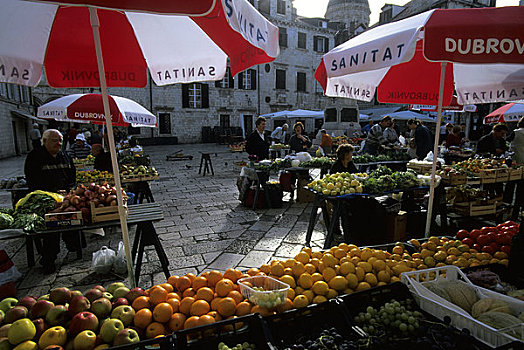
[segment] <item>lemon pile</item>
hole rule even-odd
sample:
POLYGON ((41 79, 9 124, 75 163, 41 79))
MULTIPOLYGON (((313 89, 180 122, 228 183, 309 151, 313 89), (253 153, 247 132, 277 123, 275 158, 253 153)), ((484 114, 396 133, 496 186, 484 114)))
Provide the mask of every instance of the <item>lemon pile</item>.
POLYGON ((312 189, 325 195, 335 196, 340 195, 354 193, 362 193, 363 189, 361 182, 357 180, 356 175, 345 172, 343 173, 338 173, 327 175, 322 179, 315 180, 308 184, 308 188, 312 189))

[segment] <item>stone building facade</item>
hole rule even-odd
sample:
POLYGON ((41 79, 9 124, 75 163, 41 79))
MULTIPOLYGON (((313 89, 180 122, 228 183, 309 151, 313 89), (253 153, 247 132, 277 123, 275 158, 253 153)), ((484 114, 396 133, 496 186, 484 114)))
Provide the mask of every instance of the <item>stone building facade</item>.
MULTIPOLYGON (((120 88, 110 88, 108 92, 135 100, 154 113, 158 119, 159 128, 141 128, 135 131, 142 137, 177 137, 179 143, 193 143, 202 141, 202 128, 219 126, 228 127, 241 127, 247 133, 253 130, 255 120, 258 115, 285 110, 299 109, 324 110, 327 103, 338 108, 357 108, 355 101, 346 99, 334 99, 323 96, 322 89, 315 79, 314 74, 323 54, 335 46, 334 36, 343 24, 323 18, 306 18, 298 16, 290 0, 250 0, 253 6, 280 29, 280 54, 275 61, 264 65, 255 66, 233 78, 228 74, 222 81, 192 84, 178 84, 162 87, 149 83, 144 89, 120 88)), ((62 95, 78 92, 89 92, 89 89, 51 89, 43 82, 34 91, 37 103, 43 103, 62 95)), ((315 127, 312 120, 307 120, 306 128, 312 131, 315 127)), ((269 122, 268 129, 272 129, 273 125, 269 122)))

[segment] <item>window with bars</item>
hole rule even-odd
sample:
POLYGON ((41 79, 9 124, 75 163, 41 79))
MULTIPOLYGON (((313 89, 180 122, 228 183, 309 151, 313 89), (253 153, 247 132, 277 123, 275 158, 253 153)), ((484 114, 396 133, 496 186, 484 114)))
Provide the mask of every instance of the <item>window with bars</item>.
POLYGON ((276 69, 276 89, 286 89, 286 71, 281 69, 276 69))
POLYGON ((327 53, 329 50, 329 38, 321 36, 314 36, 314 51, 320 53, 327 53))
POLYGON ((302 92, 306 92, 306 73, 302 72, 297 72, 297 91, 302 92))
POLYGON ((307 34, 302 32, 298 32, 298 38, 297 47, 301 49, 306 49, 307 47, 307 34))
POLYGON ((209 108, 209 86, 204 83, 193 83, 189 84, 182 84, 182 108, 209 108))
POLYGON ((281 27, 279 27, 279 43, 280 47, 288 47, 288 43, 287 28, 281 27))
POLYGON ((240 73, 239 72, 238 79, 239 82, 238 87, 239 89, 248 90, 256 90, 257 87, 256 82, 256 70, 252 69, 249 69, 245 71, 240 73))
POLYGON ((285 15, 286 13, 286 4, 285 0, 277 0, 277 13, 285 15))
POLYGON ((215 87, 218 88, 234 88, 234 82, 233 78, 231 74, 230 67, 227 67, 226 69, 226 73, 223 79, 218 81, 215 81, 215 87))

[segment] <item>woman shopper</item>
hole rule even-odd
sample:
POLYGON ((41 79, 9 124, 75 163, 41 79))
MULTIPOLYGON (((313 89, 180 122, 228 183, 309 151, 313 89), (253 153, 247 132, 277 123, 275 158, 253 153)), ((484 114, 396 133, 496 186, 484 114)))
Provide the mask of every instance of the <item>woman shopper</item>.
POLYGON ((290 151, 295 153, 307 151, 308 148, 311 147, 312 143, 309 138, 305 135, 303 135, 304 129, 304 125, 300 122, 295 123, 293 128, 295 133, 291 137, 289 141, 290 147, 290 151))
POLYGON ((337 154, 337 159, 331 168, 330 172, 331 174, 336 173, 344 172, 353 173, 357 173, 358 170, 352 160, 354 149, 352 145, 347 144, 343 144, 338 147, 336 152, 337 154))

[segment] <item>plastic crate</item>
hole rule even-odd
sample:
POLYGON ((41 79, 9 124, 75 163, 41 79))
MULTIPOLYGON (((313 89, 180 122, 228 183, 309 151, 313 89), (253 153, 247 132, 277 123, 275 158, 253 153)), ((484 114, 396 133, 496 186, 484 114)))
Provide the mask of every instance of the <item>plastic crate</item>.
POLYGON ((246 277, 238 280, 238 285, 243 296, 253 303, 262 307, 269 308, 275 307, 285 302, 289 288, 289 285, 269 276, 252 276, 250 277, 246 277), (254 287, 262 287, 264 291, 258 291, 251 287, 245 283, 249 283, 254 287))
POLYGON ((271 343, 269 334, 266 325, 262 321, 262 317, 256 313, 251 315, 243 316, 232 319, 216 322, 212 324, 179 331, 173 335, 173 342, 176 350, 183 350, 187 349, 196 350, 205 350, 218 349, 218 344, 222 342, 230 347, 247 342, 255 345, 257 350, 276 350, 271 343))
POLYGON ((494 292, 484 288, 476 286, 470 282, 462 271, 457 266, 446 266, 444 267, 434 268, 403 273, 401 276, 401 281, 408 286, 419 306, 423 310, 442 320, 447 316, 451 319, 451 324, 458 329, 468 329, 473 336, 488 345, 494 347, 502 346, 519 340, 511 336, 474 319, 469 313, 457 306, 435 294, 425 287, 424 283, 438 280, 459 281, 468 284, 476 290, 477 294, 480 298, 494 298, 503 300, 510 305, 511 309, 518 314, 524 311, 524 302, 518 300, 499 293, 494 292))
POLYGON ((151 339, 143 340, 137 343, 121 345, 112 347, 109 348, 116 350, 170 350, 174 349, 173 340, 172 336, 164 336, 160 337, 151 339))
POLYGON ((334 327, 344 338, 361 338, 352 328, 348 317, 339 303, 335 300, 332 300, 319 304, 310 305, 304 308, 291 310, 264 318, 264 320, 268 326, 272 342, 277 349, 284 349, 293 345, 302 340, 312 340, 316 339, 322 330, 334 327))

